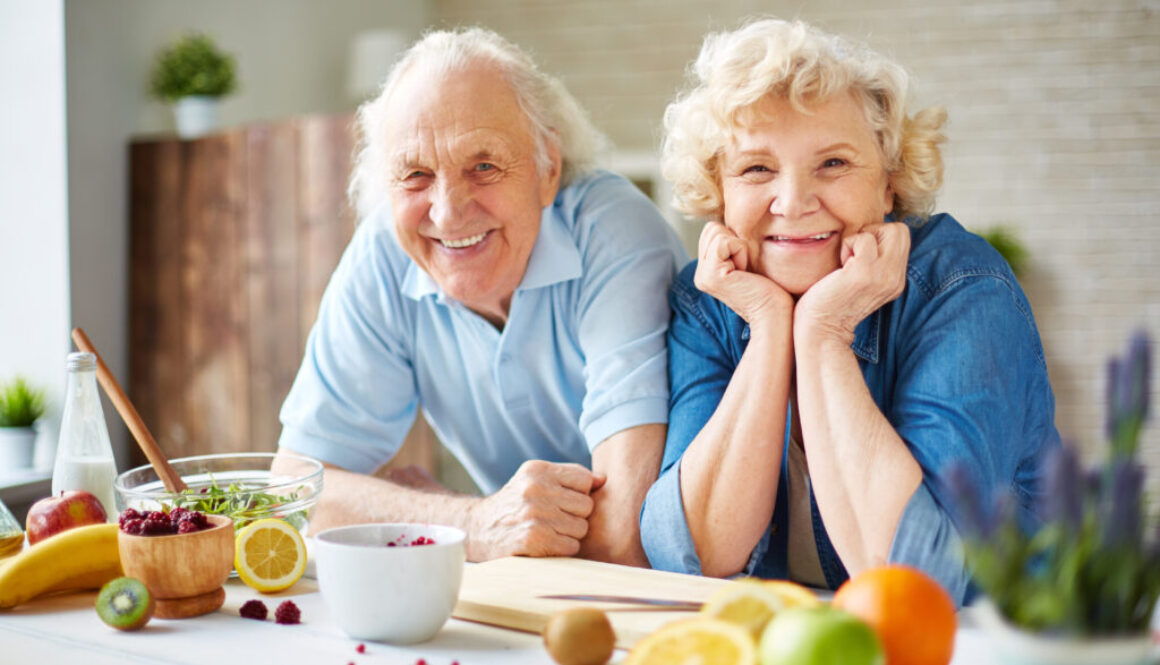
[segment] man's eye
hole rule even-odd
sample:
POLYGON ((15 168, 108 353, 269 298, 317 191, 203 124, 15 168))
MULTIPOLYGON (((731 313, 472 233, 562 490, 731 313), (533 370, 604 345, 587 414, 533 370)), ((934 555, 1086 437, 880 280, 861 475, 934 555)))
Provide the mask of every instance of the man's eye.
POLYGON ((475 166, 474 170, 478 172, 484 172, 493 171, 498 168, 493 164, 484 162, 481 162, 475 166))

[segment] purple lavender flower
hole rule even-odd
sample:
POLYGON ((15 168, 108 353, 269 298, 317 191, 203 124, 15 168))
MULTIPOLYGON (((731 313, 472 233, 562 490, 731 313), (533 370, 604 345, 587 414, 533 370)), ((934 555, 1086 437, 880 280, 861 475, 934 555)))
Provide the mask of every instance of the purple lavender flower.
POLYGON ((1108 363, 1108 376, 1106 390, 1107 410, 1106 429, 1107 435, 1112 444, 1113 455, 1117 457, 1130 457, 1135 454, 1140 430, 1147 418, 1149 409, 1149 392, 1151 368, 1151 355, 1148 337, 1143 331, 1137 331, 1130 341, 1127 354, 1123 359, 1112 357, 1108 363))
POLYGON ((1142 528, 1142 489, 1144 477, 1144 470, 1140 465, 1130 459, 1119 459, 1114 462, 1107 477, 1109 485, 1105 487, 1101 502, 1101 512, 1103 531, 1103 541, 1108 547, 1123 546, 1135 547, 1139 545, 1142 528))
POLYGON ((1042 516, 1047 523, 1056 522, 1077 529, 1081 526, 1083 516, 1083 501, 1085 493, 1084 481, 1076 451, 1072 446, 1064 445, 1048 451, 1043 460, 1044 483, 1041 504, 1042 516))
POLYGON ((1150 396, 1151 353, 1148 336, 1144 331, 1138 330, 1131 338, 1127 360, 1126 373, 1130 376, 1127 403, 1132 413, 1140 419, 1141 424, 1147 420, 1149 408, 1150 396))
POLYGON ((979 491, 979 485, 971 472, 965 464, 957 463, 952 466, 943 474, 945 482, 955 503, 952 512, 964 537, 968 539, 983 539, 990 533, 985 528, 987 520, 979 491))

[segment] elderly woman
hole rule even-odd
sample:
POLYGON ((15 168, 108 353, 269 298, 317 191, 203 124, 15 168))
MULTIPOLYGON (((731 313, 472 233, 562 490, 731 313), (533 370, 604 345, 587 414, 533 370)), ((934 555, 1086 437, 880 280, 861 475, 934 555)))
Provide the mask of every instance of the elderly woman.
POLYGON ((761 20, 707 39, 693 70, 693 86, 667 109, 663 167, 685 212, 706 218, 697 261, 681 272, 670 293, 674 316, 669 333, 671 390, 670 421, 661 476, 649 491, 640 526, 646 553, 656 568, 720 576, 742 573, 831 588, 868 567, 894 561, 915 566, 937 578, 960 603, 970 586, 943 472, 953 463, 966 463, 982 481, 980 489, 1014 488, 1027 521, 1038 485, 1035 459, 1060 438, 1053 424, 1054 400, 1030 306, 1004 259, 947 214, 929 215, 941 178, 942 109, 906 113, 906 72, 879 54, 801 23, 761 20))

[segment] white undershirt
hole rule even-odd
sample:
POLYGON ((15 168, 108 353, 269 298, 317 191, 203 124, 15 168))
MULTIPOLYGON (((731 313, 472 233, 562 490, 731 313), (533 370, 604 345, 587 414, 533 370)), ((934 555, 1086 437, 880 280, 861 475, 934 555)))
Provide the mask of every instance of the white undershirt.
POLYGON ((792 421, 787 464, 788 536, 787 572, 790 580, 813 587, 829 588, 820 564, 812 522, 809 469, 802 441, 800 422, 795 393, 791 397, 791 413, 792 421))

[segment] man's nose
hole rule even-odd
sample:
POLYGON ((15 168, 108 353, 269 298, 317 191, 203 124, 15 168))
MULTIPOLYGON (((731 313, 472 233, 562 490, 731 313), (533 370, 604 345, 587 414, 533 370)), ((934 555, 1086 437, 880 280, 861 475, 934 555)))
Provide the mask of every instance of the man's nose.
POLYGON ((429 213, 432 222, 437 226, 443 228, 453 225, 464 218, 467 208, 470 203, 470 192, 467 183, 441 179, 431 190, 431 203, 429 213))
POLYGON ((805 174, 783 173, 774 182, 774 194, 770 206, 770 213, 792 219, 806 215, 819 209, 820 203, 815 190, 815 184, 812 178, 805 174))

